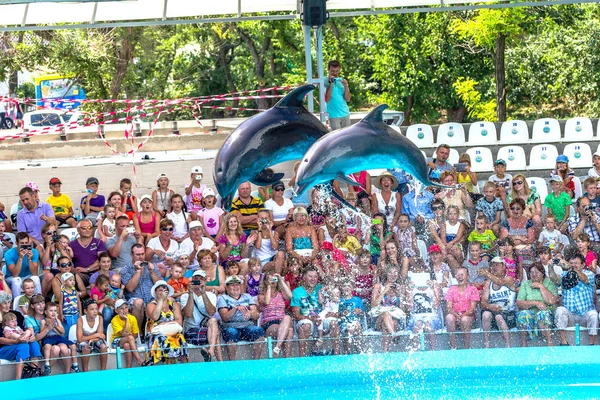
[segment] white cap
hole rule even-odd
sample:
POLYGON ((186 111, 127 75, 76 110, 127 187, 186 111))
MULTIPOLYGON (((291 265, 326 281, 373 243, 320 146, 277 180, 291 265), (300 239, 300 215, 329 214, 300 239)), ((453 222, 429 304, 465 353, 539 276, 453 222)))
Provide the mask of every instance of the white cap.
POLYGON ((148 201, 149 199, 152 203, 152 196, 148 194, 144 194, 140 199, 140 203, 147 199, 148 201))
POLYGON ((505 264, 505 262, 504 258, 497 256, 495 257, 491 260, 491 263, 500 263, 505 264))
POLYGON ((193 168, 192 166, 191 173, 202 174, 203 174, 203 170, 202 167, 198 166, 194 166, 193 168))
POLYGON ((197 228, 202 228, 202 225, 200 221, 193 221, 189 223, 189 230, 191 230, 197 228))
POLYGON ((209 196, 215 196, 215 192, 210 188, 205 188, 202 194, 205 198, 209 196))
POLYGON ((201 269, 197 270, 192 274, 192 278, 198 276, 204 278, 206 278, 207 275, 205 271, 201 269))
POLYGON ((560 176, 556 175, 552 175, 549 180, 549 182, 553 182, 553 181, 557 182, 561 182, 562 184, 563 180, 560 176))
POLYGON ((226 278, 225 283, 226 285, 231 284, 242 284, 243 282, 243 278, 239 276, 235 275, 233 275, 226 278))
POLYGON ((167 178, 168 180, 168 177, 166 173, 159 173, 157 176, 156 180, 158 181, 159 180, 162 178, 167 178))
POLYGON ((68 272, 61 275, 61 280, 63 283, 67 281, 68 279, 73 278, 74 278, 74 275, 71 273, 68 272))
POLYGON ((119 309, 122 305, 127 304, 125 300, 121 299, 118 299, 115 304, 115 309, 119 309))

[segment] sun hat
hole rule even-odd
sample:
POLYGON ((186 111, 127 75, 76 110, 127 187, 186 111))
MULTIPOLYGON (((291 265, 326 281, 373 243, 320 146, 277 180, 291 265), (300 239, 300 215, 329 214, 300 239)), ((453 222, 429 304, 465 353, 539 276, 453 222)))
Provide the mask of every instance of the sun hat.
POLYGON ((390 189, 394 190, 398 187, 399 183, 397 178, 391 173, 389 171, 385 171, 375 178, 374 184, 378 189, 382 189, 381 182, 382 178, 387 177, 391 179, 392 181, 392 185, 390 189))
POLYGON ((283 182, 282 181, 278 181, 272 184, 272 188, 274 189, 278 187, 280 187, 284 189, 285 189, 285 186, 283 182))
POLYGON ((193 221, 189 223, 189 225, 188 229, 191 230, 197 228, 201 228, 203 227, 200 221, 193 221))
POLYGON ((236 275, 233 275, 226 278, 225 283, 226 285, 231 284, 242 284, 243 282, 243 278, 236 275))
POLYGON ((158 181, 159 180, 162 178, 167 178, 168 180, 168 177, 166 173, 159 173, 157 176, 156 180, 158 181))
POLYGON ((556 159, 556 163, 568 163, 569 161, 568 157, 565 155, 559 155, 556 159))
POLYGON ((151 290, 151 295, 153 298, 157 298, 155 296, 155 291, 158 287, 165 286, 167 287, 169 292, 168 296, 170 297, 173 296, 174 292, 174 291, 173 287, 169 285, 166 281, 162 280, 158 280, 152 287, 151 290))
POLYGON ((86 186, 92 184, 99 184, 99 182, 97 178, 93 177, 89 177, 86 182, 86 186))
POLYGON ((30 181, 32 182, 29 182, 24 186, 30 188, 34 191, 39 191, 39 187, 36 182, 30 181))

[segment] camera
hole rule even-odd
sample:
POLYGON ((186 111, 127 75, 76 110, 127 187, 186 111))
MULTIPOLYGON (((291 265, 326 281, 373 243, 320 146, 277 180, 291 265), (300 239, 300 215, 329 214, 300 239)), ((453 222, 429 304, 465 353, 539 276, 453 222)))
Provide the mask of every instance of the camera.
POLYGON ((143 262, 142 263, 141 261, 140 266, 145 268, 146 267, 150 264, 149 263, 145 261, 143 262))
POLYGON ((201 180, 202 179, 202 175, 196 175, 195 178, 197 180, 201 180))
POLYGON ((262 224, 266 224, 268 223, 268 219, 266 218, 262 218, 261 221, 262 224))
POLYGON ((590 205, 586 205, 588 206, 585 206, 583 210, 584 214, 588 216, 590 215, 592 210, 592 206, 590 205))
POLYGON ((27 250, 32 250, 32 246, 31 244, 27 244, 25 245, 21 245, 21 248, 27 250))
POLYGON ((274 283, 278 282, 278 277, 272 277, 271 280, 272 283, 274 283))
POLYGON ((59 234, 55 232, 52 236, 52 240, 55 244, 56 243, 60 240, 60 236, 59 234))
POLYGON ((203 281, 199 281, 193 280, 195 281, 191 281, 191 284, 195 286, 197 286, 201 284, 202 282, 203 281))
POLYGON ((333 259, 332 258, 331 254, 325 254, 323 257, 324 259, 329 261, 329 260, 333 259))

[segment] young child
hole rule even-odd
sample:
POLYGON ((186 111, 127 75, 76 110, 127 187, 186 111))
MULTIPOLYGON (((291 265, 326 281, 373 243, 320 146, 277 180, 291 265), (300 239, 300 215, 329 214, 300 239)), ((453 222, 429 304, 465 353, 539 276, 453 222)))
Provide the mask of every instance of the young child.
POLYGON ((522 282, 523 278, 522 258, 517 256, 515 252, 515 245, 513 239, 508 237, 499 243, 500 252, 500 256, 503 257, 506 267, 506 275, 514 278, 517 282, 522 282))
MULTIPOLYGON (((339 314, 340 294, 340 290, 335 284, 333 280, 327 280, 318 294, 318 301, 322 306, 321 310, 318 314, 321 320, 321 322, 318 327, 318 332, 319 338, 316 343, 318 348, 323 345, 324 330, 327 330, 332 321, 337 321, 339 314)), ((337 354, 335 348, 333 353, 337 354)))
POLYGON ((198 213, 198 217, 202 223, 207 234, 214 238, 215 238, 223 221, 224 210, 216 206, 216 199, 214 191, 210 188, 206 188, 203 192, 205 208, 198 213))
POLYGON ((98 304, 93 299, 89 299, 84 302, 84 314, 79 319, 77 323, 77 351, 82 354, 81 361, 82 372, 87 372, 90 357, 85 356, 91 353, 99 354, 100 366, 100 370, 106 370, 108 357, 105 332, 103 319, 99 314, 98 304))
POLYGON ((494 183, 496 187, 496 196, 500 198, 500 189, 503 188, 505 193, 512 188, 512 175, 506 173, 506 161, 502 159, 499 159, 494 162, 494 168, 495 174, 491 175, 488 179, 489 181, 494 183))
POLYGON ((575 183, 573 181, 575 174, 573 170, 569 168, 568 164, 569 160, 566 155, 559 155, 556 160, 555 169, 551 171, 551 176, 557 176, 561 177, 566 193, 572 198, 574 198, 575 183))
POLYGON ((233 261, 235 260, 229 260, 231 261, 227 261, 225 269, 226 278, 227 277, 235 275, 239 275, 240 271, 240 267, 237 262, 233 261))
POLYGON ((450 267, 443 261, 443 257, 440 246, 436 244, 432 244, 428 249, 430 265, 433 272, 435 276, 435 281, 439 284, 441 288, 448 288, 450 280, 450 267))
POLYGON ((463 184, 469 193, 473 193, 475 185, 477 185, 477 177, 475 172, 471 171, 471 159, 468 153, 462 153, 459 158, 459 163, 466 164, 465 172, 457 172, 457 184, 463 184))
POLYGON ((245 292, 254 297, 257 298, 260 291, 260 284, 264 276, 261 272, 262 266, 260 259, 256 257, 252 257, 248 262, 249 273, 248 273, 244 282, 245 292))
POLYGON ((550 185, 553 191, 547 195, 544 201, 544 207, 546 207, 550 213, 554 215, 558 224, 558 228, 562 233, 566 232, 567 225, 567 221, 569 217, 570 207, 572 203, 571 197, 565 192, 562 177, 554 175, 550 179, 550 185))
POLYGON ((111 204, 106 204, 104 208, 104 215, 102 221, 102 230, 101 228, 102 233, 107 240, 112 237, 116 235, 116 230, 115 226, 117 209, 111 204))
POLYGON ((61 277, 62 284, 58 296, 57 301, 60 306, 58 312, 59 320, 63 322, 65 340, 67 339, 71 326, 75 325, 81 313, 81 303, 80 298, 75 286, 75 276, 71 273, 63 273, 61 277))
POLYGON ((357 267, 352 270, 352 274, 354 278, 354 289, 352 294, 362 299, 365 310, 370 309, 370 303, 372 299, 372 295, 375 266, 371 264, 371 253, 367 250, 362 250, 359 254, 357 267))
POLYGON ((138 212, 137 197, 131 192, 132 183, 129 178, 123 178, 120 182, 120 191, 122 194, 122 199, 121 210, 127 215, 130 220, 132 220, 133 214, 138 212))
POLYGON ((171 206, 170 201, 171 197, 176 193, 169 188, 169 179, 166 173, 160 173, 157 177, 157 188, 152 193, 152 199, 155 211, 161 215, 161 218, 164 218, 171 210, 171 206))
POLYGON ((414 257, 415 255, 419 254, 419 250, 417 246, 415 228, 411 226, 410 219, 408 215, 403 213, 399 217, 397 225, 393 229, 398 243, 398 247, 402 252, 405 257, 410 258, 414 257))
POLYGON ((94 177, 87 178, 86 185, 87 195, 81 199, 80 205, 82 210, 82 216, 91 220, 94 226, 96 226, 98 214, 102 211, 106 203, 104 196, 98 194, 99 183, 98 179, 94 177))
POLYGON ((554 282, 560 293, 560 279, 563 271, 561 267, 561 263, 566 264, 568 268, 568 263, 561 258, 553 258, 552 251, 547 247, 543 247, 538 250, 539 259, 541 263, 544 268, 545 272, 545 276, 551 279, 552 276, 550 272, 550 267, 555 271, 554 275, 558 277, 559 279, 554 282))
POLYGON ((338 307, 340 332, 343 337, 348 337, 348 342, 347 347, 350 353, 361 351, 361 341, 363 329, 362 323, 365 312, 364 304, 362 299, 353 295, 353 291, 354 287, 352 281, 346 281, 342 283, 340 291, 341 295, 340 301, 338 307))
MULTIPOLYGON (((355 236, 358 240, 362 240, 361 226, 362 220, 360 212, 351 209, 347 207, 343 207, 340 211, 341 211, 342 216, 345 221, 349 234, 355 236)), ((356 192, 348 192, 345 197, 346 201, 350 204, 356 207, 358 202, 358 196, 356 192)))
POLYGON ((17 325, 17 318, 15 314, 11 312, 9 312, 3 315, 2 323, 3 331, 3 337, 7 339, 17 340, 27 342, 32 338, 32 333, 29 329, 25 331, 17 325))
POLYGON ((178 194, 176 194, 171 197, 171 203, 172 211, 166 217, 173 222, 174 228, 172 236, 173 240, 174 240, 180 243, 188 237, 188 230, 189 222, 191 222, 191 216, 186 211, 182 196, 178 194))
POLYGON ((11 248, 16 244, 14 242, 13 244, 13 239, 9 236, 5 234, 6 227, 5 222, 5 221, 0 218, 0 246, 4 254, 11 248))
POLYGON ((486 229, 491 229, 497 237, 500 230, 500 222, 504 208, 502 201, 496 196, 497 187, 495 183, 491 182, 486 182, 483 189, 484 191, 484 197, 478 200, 475 206, 477 217, 481 216, 485 217, 487 226, 486 229))
POLYGON ((183 276, 185 270, 180 263, 176 262, 171 268, 171 277, 167 283, 174 288, 174 293, 171 297, 175 298, 177 302, 180 301, 180 296, 187 292, 190 281, 189 279, 183 276))
POLYGON ((29 306, 31 299, 35 293, 35 285, 34 281, 30 278, 25 278, 22 283, 22 295, 19 299, 18 305, 20 313, 24 316, 28 315, 29 306))
MULTIPOLYGON (((583 185, 586 191, 585 195, 590 201, 591 208, 596 212, 600 212, 600 197, 597 192, 597 188, 598 182, 596 177, 590 177, 584 180, 583 185)), ((594 158, 600 158, 600 156, 594 156, 594 158)))
POLYGON ((109 287, 110 293, 107 293, 109 297, 114 300, 121 299, 123 296, 124 285, 122 283, 122 277, 120 273, 115 272, 110 278, 109 283, 109 287))
POLYGON ((193 219, 195 219, 195 215, 203 208, 202 204, 203 194, 206 189, 206 185, 200 183, 203 178, 203 171, 202 167, 198 166, 194 166, 191 170, 190 179, 191 177, 191 182, 185 186, 185 192, 187 200, 186 204, 187 208, 190 213, 194 213, 193 219))
POLYGON ((93 300, 97 303, 99 312, 103 313, 104 308, 106 307, 105 303, 111 299, 106 295, 109 291, 109 278, 104 275, 99 275, 94 286, 91 290, 91 296, 93 300))
MULTIPOLYGON (((46 376, 50 375, 51 371, 51 365, 50 360, 51 350, 53 346, 59 346, 60 350, 60 353, 67 353, 69 350, 72 357, 76 354, 76 345, 62 336, 65 334, 65 329, 59 318, 59 306, 53 302, 48 302, 45 307, 45 317, 41 322, 40 327, 40 331, 48 330, 48 332, 42 340, 43 353, 45 361, 44 371, 46 376)), ((80 372, 76 359, 72 358, 66 358, 65 360, 66 366, 71 361, 70 373, 76 373, 80 372)))
POLYGON ((55 177, 49 181, 49 187, 53 194, 45 200, 53 208, 55 219, 58 221, 59 225, 66 224, 71 227, 75 227, 77 222, 73 215, 74 215, 72 200, 65 194, 61 193, 61 183, 60 179, 55 177))
POLYGON ((593 164, 592 168, 589 169, 587 175, 592 178, 596 178, 600 177, 600 152, 596 151, 593 155, 593 164))
POLYGON ((489 269, 489 262, 485 259, 481 257, 482 251, 482 247, 480 242, 475 241, 470 243, 469 244, 469 258, 465 260, 462 266, 468 270, 469 281, 476 287, 478 291, 482 292, 486 277, 478 272, 481 269, 489 269))
POLYGON ((112 318, 111 323, 113 330, 113 338, 112 347, 119 347, 125 350, 126 368, 131 368, 133 363, 133 358, 135 358, 137 362, 141 367, 144 363, 137 351, 136 339, 139 333, 139 330, 137 320, 133 315, 129 313, 129 305, 124 299, 118 299, 115 305, 116 315, 112 318))
POLYGON ((544 247, 549 248, 554 255, 561 254, 564 247, 564 243, 562 241, 562 234, 556 227, 556 217, 552 214, 547 214, 544 219, 544 225, 545 227, 540 234, 538 240, 538 250, 544 247))
POLYGON ((481 243, 482 250, 486 253, 490 253, 494 251, 494 245, 497 238, 493 231, 487 228, 485 216, 481 215, 476 218, 475 225, 475 229, 469 234, 468 239, 469 242, 477 242, 481 243))

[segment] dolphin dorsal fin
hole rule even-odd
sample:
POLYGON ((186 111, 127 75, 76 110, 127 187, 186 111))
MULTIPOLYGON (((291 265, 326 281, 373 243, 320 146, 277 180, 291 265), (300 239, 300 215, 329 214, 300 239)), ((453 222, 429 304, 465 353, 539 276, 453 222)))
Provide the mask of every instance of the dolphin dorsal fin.
POLYGON ((361 121, 361 122, 374 123, 379 123, 383 122, 383 111, 388 108, 388 104, 381 104, 369 112, 361 121))
POLYGON ((307 93, 317 88, 316 86, 309 84, 304 85, 300 86, 290 92, 276 104, 276 106, 285 107, 302 107, 304 99, 307 93))

